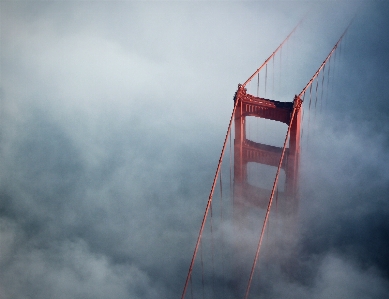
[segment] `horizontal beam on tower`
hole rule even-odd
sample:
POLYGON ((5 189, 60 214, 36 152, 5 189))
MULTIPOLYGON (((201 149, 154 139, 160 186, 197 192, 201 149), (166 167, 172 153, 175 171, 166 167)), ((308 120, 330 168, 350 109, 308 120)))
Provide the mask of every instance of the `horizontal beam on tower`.
MULTIPOLYGON (((278 166, 280 157, 282 152, 282 148, 274 146, 258 143, 246 139, 243 143, 243 155, 242 157, 243 159, 242 163, 253 162, 276 167, 278 166)), ((285 160, 288 155, 288 149, 282 165, 282 168, 285 168, 285 160)))
POLYGON ((291 113, 293 109, 293 102, 281 102, 262 98, 256 97, 246 93, 241 94, 239 99, 242 101, 242 106, 243 110, 242 112, 242 116, 254 116, 266 119, 282 122, 289 125, 290 121, 291 113))

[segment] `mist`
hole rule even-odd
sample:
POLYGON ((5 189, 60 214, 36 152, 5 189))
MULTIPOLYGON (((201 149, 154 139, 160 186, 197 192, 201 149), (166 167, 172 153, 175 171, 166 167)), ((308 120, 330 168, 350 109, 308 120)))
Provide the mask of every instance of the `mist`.
MULTIPOLYGON (((265 244, 262 261, 252 295, 262 298, 386 298, 389 293, 389 224, 388 91, 389 74, 388 3, 378 1, 319 1, 309 8, 306 1, 261 1, 257 2, 197 1, 15 2, 1 1, 0 6, 0 78, 1 117, 0 146, 1 160, 0 185, 0 298, 178 298, 181 294, 233 105, 233 99, 238 83, 243 83, 274 50, 304 16, 304 20, 282 57, 287 73, 282 73, 285 85, 266 96, 282 101, 291 101, 305 86, 356 13, 355 18, 331 65, 333 73, 327 100, 320 111, 307 111, 312 117, 303 134, 300 177, 300 197, 295 238, 289 250, 273 248, 290 239, 274 228, 283 220, 279 215, 270 222, 270 233, 275 232, 265 244), (283 257, 281 265, 272 265, 271 260, 283 257)), ((231 285, 224 287, 233 274, 220 272, 219 298, 230 298, 238 292, 231 285)), ((223 235, 228 244, 236 237, 231 222, 217 228, 216 234, 223 235)), ((246 230, 238 237, 256 245, 257 231, 246 230)), ((246 220, 248 225, 262 222, 251 213, 246 220)), ((252 251, 241 257, 242 265, 252 261, 252 251)), ((279 130, 268 128, 268 140, 279 130)))

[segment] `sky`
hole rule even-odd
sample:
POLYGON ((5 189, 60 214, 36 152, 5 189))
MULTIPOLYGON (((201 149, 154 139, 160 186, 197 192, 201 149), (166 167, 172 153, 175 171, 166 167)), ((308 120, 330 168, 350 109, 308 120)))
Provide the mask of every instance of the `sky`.
MULTIPOLYGON (((233 99, 238 83, 243 83, 275 49, 304 16, 304 21, 282 53, 282 82, 272 94, 276 100, 289 101, 301 91, 327 55, 351 20, 355 18, 331 64, 333 75, 327 91, 329 95, 322 110, 313 115, 302 141, 298 236, 293 248, 293 273, 287 276, 274 266, 262 275, 260 293, 252 293, 252 298, 387 298, 389 294, 389 137, 388 107, 389 81, 389 4, 385 1, 322 1, 0 1, 0 97, 1 101, 0 140, 0 298, 129 298, 134 299, 179 298, 181 294, 233 105, 233 99)), ((234 292, 228 287, 223 294, 217 293, 211 298, 233 298, 234 292)), ((227 226, 225 234, 234 234, 227 226)), ((270 128, 268 136, 276 132, 270 128)))

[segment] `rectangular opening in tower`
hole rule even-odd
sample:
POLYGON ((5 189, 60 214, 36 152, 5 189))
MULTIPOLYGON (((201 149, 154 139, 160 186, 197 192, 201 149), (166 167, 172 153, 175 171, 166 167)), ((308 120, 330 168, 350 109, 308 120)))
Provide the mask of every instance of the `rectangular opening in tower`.
MULTIPOLYGON (((276 175, 277 167, 267 165, 253 162, 249 162, 247 165, 247 180, 250 185, 263 189, 270 190, 272 189, 274 181, 276 175)), ((279 192, 285 192, 286 176, 284 169, 280 169, 280 172, 278 180, 278 184, 277 184, 279 192)))
MULTIPOLYGON (((284 142, 288 127, 285 123, 253 116, 247 116, 245 120, 245 127, 246 139, 257 143, 274 146, 282 148, 284 142)), ((287 148, 289 145, 287 143, 287 148)))

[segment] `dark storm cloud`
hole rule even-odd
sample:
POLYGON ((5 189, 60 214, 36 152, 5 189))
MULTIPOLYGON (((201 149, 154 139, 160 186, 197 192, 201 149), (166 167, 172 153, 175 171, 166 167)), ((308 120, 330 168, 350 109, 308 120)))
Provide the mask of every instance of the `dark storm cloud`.
MULTIPOLYGON (((136 2, 1 3, 1 116, 0 267, 0 298, 176 298, 180 295, 232 105, 232 97, 238 82, 242 83, 278 45, 306 11, 306 3, 289 1, 280 3, 136 2)), ((287 276, 277 267, 268 266, 268 272, 260 272, 262 289, 267 298, 357 298, 384 298, 388 291, 388 189, 387 86, 388 73, 386 20, 388 5, 382 2, 366 2, 351 28, 341 54, 336 61, 337 73, 333 94, 338 96, 328 102, 326 118, 317 117, 302 163, 301 235, 292 253, 265 251, 265 256, 287 258, 295 253, 294 271, 287 276)), ((329 2, 315 6, 294 42, 302 47, 293 53, 300 58, 288 61, 301 76, 290 72, 291 97, 300 91, 338 38, 354 12, 354 3, 329 2)), ((222 235, 229 242, 235 238, 231 224, 214 228, 216 237, 222 235)), ((256 243, 257 232, 248 230, 240 236, 247 243, 256 243)), ((219 276, 220 283, 226 283, 230 277, 219 276)), ((246 223, 255 224, 257 219, 248 217, 246 223)), ((289 97, 285 90, 280 96, 289 97)))

